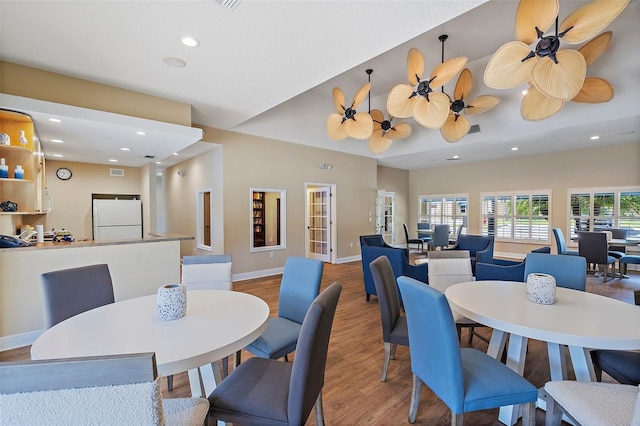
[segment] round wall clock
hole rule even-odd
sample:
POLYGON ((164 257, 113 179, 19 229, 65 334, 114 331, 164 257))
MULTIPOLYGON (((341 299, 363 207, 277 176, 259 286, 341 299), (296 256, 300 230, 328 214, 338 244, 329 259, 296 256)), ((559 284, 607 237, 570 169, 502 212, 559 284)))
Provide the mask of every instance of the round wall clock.
POLYGON ((59 179, 63 180, 67 180, 71 178, 72 177, 72 173, 70 169, 66 168, 62 167, 64 168, 60 168, 56 171, 56 175, 59 179))

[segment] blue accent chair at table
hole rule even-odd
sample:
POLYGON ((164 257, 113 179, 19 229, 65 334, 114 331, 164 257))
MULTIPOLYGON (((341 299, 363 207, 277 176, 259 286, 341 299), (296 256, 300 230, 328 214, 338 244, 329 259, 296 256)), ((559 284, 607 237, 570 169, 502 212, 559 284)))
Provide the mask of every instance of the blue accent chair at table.
POLYGON ((369 265, 372 261, 381 256, 386 256, 391 264, 395 278, 404 275, 411 277, 428 284, 428 264, 412 265, 409 261, 409 256, 408 249, 402 248, 371 246, 361 245, 361 253, 363 269, 366 300, 369 301, 371 295, 377 295, 375 284, 369 265))
POLYGON ((488 260, 493 259, 494 243, 494 236, 469 235, 463 234, 458 236, 456 243, 453 247, 447 248, 442 248, 445 250, 468 250, 470 254, 472 269, 475 275, 475 266, 477 262, 485 262, 484 258, 488 260))
POLYGON ((553 232, 554 236, 556 242, 557 254, 578 256, 578 251, 574 250, 567 250, 566 241, 563 233, 560 228, 553 228, 553 232))
MULTIPOLYGON (((476 281, 491 280, 514 281, 522 282, 526 281, 525 270, 525 260, 519 262, 493 258, 487 262, 483 257, 482 262, 477 262, 476 265, 475 275, 476 281)), ((550 247, 546 246, 534 250, 530 253, 550 253, 550 247)))
POLYGON ((417 224, 418 238, 422 240, 425 244, 426 243, 432 238, 431 234, 427 235, 421 235, 421 233, 426 231, 431 232, 431 224, 427 222, 419 222, 417 224))
POLYGON ((452 424, 463 425, 463 413, 473 411, 495 408, 506 405, 522 405, 523 425, 535 425, 535 404, 538 393, 537 388, 508 367, 485 353, 473 348, 460 348, 452 313, 445 295, 434 289, 408 277, 399 277, 398 283, 405 302, 413 383, 411 402, 409 413, 409 423, 415 423, 421 388, 423 382, 448 406, 452 414, 452 424))
POLYGON ((285 361, 289 361, 287 355, 296 350, 299 335, 302 324, 308 309, 320 292, 320 288, 323 272, 324 263, 318 260, 296 257, 289 257, 286 261, 282 277, 279 298, 278 316, 267 319, 267 326, 262 335, 244 349, 261 358, 278 359, 284 357, 285 361))
POLYGON ((526 255, 525 264, 525 279, 531 273, 544 273, 554 276, 557 286, 581 291, 585 291, 586 285, 586 262, 585 258, 579 256, 547 254, 543 253, 530 253, 526 255))

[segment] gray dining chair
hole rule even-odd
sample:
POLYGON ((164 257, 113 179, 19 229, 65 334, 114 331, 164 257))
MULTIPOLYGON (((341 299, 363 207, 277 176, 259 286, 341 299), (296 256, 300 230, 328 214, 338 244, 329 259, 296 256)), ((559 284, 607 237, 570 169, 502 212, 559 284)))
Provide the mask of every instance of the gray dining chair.
MULTIPOLYGON (((620 263, 620 259, 626 255, 626 246, 619 246, 608 244, 608 255, 615 258, 618 262, 618 269, 622 274, 622 266, 620 263)), ((610 230, 612 239, 626 240, 628 236, 628 229, 615 228, 610 230)))
MULTIPOLYGON (((607 282, 608 276, 609 265, 615 266, 616 258, 608 254, 608 246, 607 235, 602 232, 578 232, 579 255, 586 259, 587 264, 593 264, 603 269, 603 281, 607 282)), ((615 271, 613 271, 613 276, 615 276, 615 271)))
POLYGON ((422 240, 424 243, 428 242, 431 238, 432 237, 431 232, 431 224, 427 222, 418 222, 417 224, 418 238, 422 240), (426 236, 425 234, 428 230, 428 234, 426 236))
POLYGON ((410 248, 410 245, 413 244, 417 245, 418 249, 418 250, 423 251, 424 247, 424 242, 422 239, 418 238, 410 238, 409 236, 409 232, 406 224, 403 224, 403 228, 404 230, 407 248, 410 248))
POLYGON ((335 314, 342 287, 340 283, 333 283, 315 298, 308 308, 301 327, 296 354, 292 363, 281 362, 271 359, 253 357, 244 362, 219 384, 209 396, 210 408, 208 418, 210 424, 215 420, 242 424, 265 425, 304 425, 313 408, 317 425, 323 425, 322 394, 330 335, 335 314))
POLYGON ((110 272, 107 264, 92 265, 55 271, 45 273, 41 275, 41 284, 43 291, 43 302, 45 327, 49 328, 64 320, 81 313, 107 304, 114 303, 114 294, 110 272))
POLYGON ((162 399, 154 352, 118 355, 47 360, 4 362, 0 363, 0 423, 8 425, 55 424, 60 425, 92 424, 99 425, 132 425, 203 426, 209 407, 209 402, 203 398, 176 398, 162 399))
POLYGON ((449 243, 449 225, 445 224, 434 225, 434 230, 432 239, 427 243, 430 248, 436 249, 439 247, 448 247, 449 243))
POLYGON ((369 264, 376 289, 381 319, 382 331, 382 338, 384 345, 384 354, 382 370, 380 381, 385 382, 389 365, 391 359, 395 359, 395 354, 397 345, 408 346, 409 344, 406 317, 401 314, 402 310, 396 280, 391 264, 386 256, 380 256, 369 264))

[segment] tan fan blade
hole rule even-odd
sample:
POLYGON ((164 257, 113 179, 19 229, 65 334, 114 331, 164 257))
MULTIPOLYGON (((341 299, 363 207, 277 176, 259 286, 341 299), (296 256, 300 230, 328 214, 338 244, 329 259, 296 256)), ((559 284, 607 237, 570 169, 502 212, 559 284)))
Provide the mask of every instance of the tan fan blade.
POLYGON ((461 73, 456 84, 454 91, 454 98, 457 100, 463 99, 468 99, 469 95, 472 89, 472 76, 471 71, 466 67, 461 73))
POLYGON ((573 26, 573 28, 562 37, 562 40, 570 44, 578 44, 590 39, 602 31, 622 12, 629 2, 629 0, 597 0, 583 6, 575 11, 565 19, 559 27, 559 31, 562 32, 573 26))
POLYGON ((368 139, 372 135, 373 129, 373 121, 370 115, 366 112, 360 112, 355 114, 354 120, 349 119, 345 122, 346 126, 347 134, 351 137, 357 139, 368 139))
POLYGON ((578 50, 584 57, 586 62, 586 66, 588 67, 596 61, 604 52, 607 48, 609 44, 612 37, 612 33, 613 32, 609 31, 601 34, 586 44, 578 50))
POLYGON ((328 117, 327 122, 327 130, 329 137, 333 140, 340 140, 344 139, 348 136, 345 124, 346 123, 342 123, 343 116, 337 113, 333 113, 328 117))
POLYGON ((489 110, 493 108, 500 103, 500 98, 490 95, 484 95, 478 97, 474 99, 469 103, 464 111, 465 115, 476 115, 489 110))
POLYGON ((546 96, 539 91, 535 86, 531 86, 528 90, 527 94, 524 96, 521 105, 521 114, 524 119, 530 121, 538 121, 549 117, 561 110, 565 102, 560 100, 554 99, 546 96))
POLYGON ((440 129, 441 133, 443 137, 446 141, 451 143, 459 141, 463 137, 469 132, 471 126, 469 121, 465 116, 459 115, 456 121, 456 115, 451 112, 447 118, 444 124, 440 129))
POLYGON ((371 88, 371 83, 369 82, 363 85, 356 94, 353 100, 353 103, 352 107, 353 109, 357 109, 366 97, 369 92, 371 88))
POLYGON ((535 27, 537 26, 542 32, 546 32, 554 22, 559 12, 559 0, 521 0, 516 11, 516 39, 524 43, 530 45, 538 39, 535 27))
POLYGON ((591 78, 586 78, 582 88, 578 94, 572 100, 576 102, 585 103, 601 103, 610 101, 614 95, 614 90, 610 83, 606 80, 601 78, 589 77, 591 78))
POLYGON ((379 110, 375 109, 370 111, 370 114, 373 120, 373 126, 374 132, 381 129, 381 124, 384 120, 384 118, 383 113, 379 110))
POLYGON ((339 114, 344 114, 344 111, 346 107, 345 104, 345 99, 344 94, 340 88, 336 87, 334 87, 333 92, 333 97, 334 103, 339 114))
POLYGON ((536 57, 531 58, 523 62, 521 60, 527 56, 531 51, 529 46, 521 42, 514 41, 505 44, 496 51, 491 58, 485 70, 484 77, 485 84, 489 87, 497 89, 506 89, 516 87, 530 81, 531 72, 537 61, 536 57))
POLYGON ((584 58, 581 53, 576 50, 560 50, 556 52, 557 64, 547 57, 538 61, 532 71, 532 83, 544 94, 553 98, 566 101, 571 99, 577 95, 583 85, 586 74, 586 63, 584 58))
POLYGON ((389 139, 382 131, 376 132, 369 138, 369 147, 371 152, 375 154, 379 154, 384 152, 392 145, 392 141, 393 140, 389 139))
POLYGON ((435 129, 442 127, 450 111, 450 104, 449 99, 445 94, 438 92, 433 92, 429 94, 429 102, 427 102, 425 98, 419 97, 414 106, 413 111, 413 117, 424 127, 435 129))
POLYGON ((456 57, 442 63, 435 68, 430 77, 430 86, 433 90, 445 84, 459 72, 463 69, 467 62, 467 57, 456 57))
POLYGON ((387 103, 387 110, 392 116, 400 118, 407 118, 412 116, 414 103, 419 98, 416 96, 409 98, 413 93, 413 89, 411 86, 404 84, 399 84, 393 87, 388 96, 387 103))
POLYGON ((398 140, 403 139, 411 135, 412 130, 410 124, 403 122, 395 125, 387 133, 387 137, 392 140, 398 140))
POLYGON ((411 48, 408 54, 407 63, 407 74, 408 80, 411 86, 416 86, 418 83, 418 78, 421 78, 424 72, 424 60, 422 55, 420 51, 414 48, 411 48))

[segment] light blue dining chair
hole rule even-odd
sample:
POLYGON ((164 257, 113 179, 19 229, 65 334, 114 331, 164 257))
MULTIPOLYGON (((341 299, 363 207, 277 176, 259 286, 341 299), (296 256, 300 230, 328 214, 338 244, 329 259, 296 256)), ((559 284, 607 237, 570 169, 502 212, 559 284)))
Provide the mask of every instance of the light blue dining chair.
POLYGON ((452 424, 462 425, 464 412, 496 408, 501 406, 522 404, 523 426, 535 425, 535 404, 538 393, 537 388, 505 365, 485 353, 472 348, 460 348, 452 313, 445 296, 437 290, 411 278, 402 276, 397 280, 404 301, 408 325, 411 366, 413 377, 413 385, 409 418, 410 423, 415 423, 422 381, 449 407, 452 413, 452 424))
POLYGON ((524 276, 525 282, 529 274, 534 273, 544 273, 554 276, 557 286, 576 290, 585 291, 586 285, 586 261, 584 257, 568 255, 558 255, 542 253, 530 253, 526 255, 525 264, 525 272, 524 276))
POLYGON ((324 263, 318 260, 298 257, 289 257, 286 261, 281 282, 279 301, 278 316, 270 318, 267 322, 267 326, 263 334, 245 348, 254 355, 263 358, 278 359, 284 357, 288 361, 287 355, 296 350, 297 341, 304 318, 309 307, 313 301, 319 294, 323 271, 324 263))
POLYGON ((566 241, 563 233, 560 228, 553 228, 553 232, 556 242, 557 254, 568 255, 578 256, 579 255, 578 251, 574 250, 567 250, 566 241))
POLYGON ((429 247, 433 247, 435 250, 439 247, 448 247, 449 243, 449 225, 445 224, 441 224, 439 225, 435 225, 434 228, 433 236, 429 242, 427 243, 429 247))

